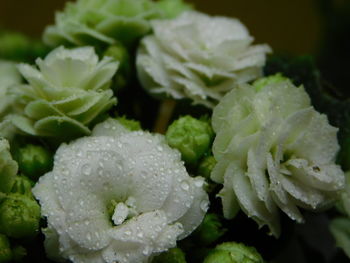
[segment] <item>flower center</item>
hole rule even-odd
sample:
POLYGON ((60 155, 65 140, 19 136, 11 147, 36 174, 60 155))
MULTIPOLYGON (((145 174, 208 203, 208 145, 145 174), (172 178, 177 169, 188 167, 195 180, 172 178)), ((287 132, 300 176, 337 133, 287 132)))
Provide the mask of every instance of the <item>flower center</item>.
POLYGON ((110 220, 111 218, 111 223, 116 226, 120 225, 125 221, 139 214, 137 213, 136 208, 136 204, 135 206, 136 201, 133 197, 129 197, 125 202, 119 202, 113 199, 111 200, 107 206, 107 209, 110 220))

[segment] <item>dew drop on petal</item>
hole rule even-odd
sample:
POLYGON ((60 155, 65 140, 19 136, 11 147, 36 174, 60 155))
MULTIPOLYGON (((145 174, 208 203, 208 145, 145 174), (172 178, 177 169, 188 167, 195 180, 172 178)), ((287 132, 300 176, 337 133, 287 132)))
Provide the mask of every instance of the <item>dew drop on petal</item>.
POLYGON ((202 200, 200 204, 200 209, 201 207, 202 211, 206 212, 209 206, 209 202, 206 200, 202 200))
POLYGON ((186 181, 182 181, 181 184, 181 188, 186 191, 188 191, 190 186, 189 187, 189 183, 186 181))

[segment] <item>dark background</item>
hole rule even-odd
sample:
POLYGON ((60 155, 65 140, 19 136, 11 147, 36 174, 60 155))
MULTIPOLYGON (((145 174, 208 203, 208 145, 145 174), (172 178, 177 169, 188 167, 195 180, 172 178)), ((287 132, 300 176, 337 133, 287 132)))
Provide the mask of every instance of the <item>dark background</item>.
MULTIPOLYGON (((255 38, 257 43, 268 43, 274 50, 283 51, 288 51, 297 54, 312 53, 318 50, 318 45, 321 34, 321 19, 318 6, 318 2, 323 0, 188 0, 187 2, 193 3, 198 10, 215 15, 224 15, 238 18, 247 26, 251 33, 255 38)), ((11 29, 26 33, 32 36, 40 37, 42 31, 45 26, 53 22, 55 10, 62 9, 66 0, 0 0, 0 27, 11 29)), ((340 0, 335 2, 344 2, 340 0)))

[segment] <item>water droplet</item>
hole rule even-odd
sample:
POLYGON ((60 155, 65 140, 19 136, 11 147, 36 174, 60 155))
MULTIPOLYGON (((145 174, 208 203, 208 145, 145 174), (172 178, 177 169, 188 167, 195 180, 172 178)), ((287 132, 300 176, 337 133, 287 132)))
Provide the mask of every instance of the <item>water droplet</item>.
POLYGON ((199 179, 195 179, 194 182, 195 186, 198 187, 202 187, 204 183, 204 181, 202 179, 198 178, 199 179))
POLYGON ((200 208, 201 208, 203 212, 206 212, 209 206, 209 202, 206 200, 202 200, 200 204, 200 208))
POLYGON ((91 166, 88 164, 84 164, 82 168, 82 173, 87 176, 90 175, 91 171, 91 166))
POLYGON ((181 188, 186 191, 188 191, 190 186, 189 187, 189 183, 186 181, 182 181, 181 184, 181 188))
POLYGON ((142 252, 143 254, 143 255, 147 256, 149 253, 149 248, 147 247, 145 247, 142 252))

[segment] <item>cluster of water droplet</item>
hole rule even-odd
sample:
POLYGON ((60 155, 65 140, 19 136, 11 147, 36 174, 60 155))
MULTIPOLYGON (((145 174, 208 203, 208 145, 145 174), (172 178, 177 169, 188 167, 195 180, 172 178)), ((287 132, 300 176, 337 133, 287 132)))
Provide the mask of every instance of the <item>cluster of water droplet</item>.
POLYGON ((140 132, 117 131, 118 136, 110 136, 116 130, 115 125, 106 124, 101 125, 97 136, 81 138, 67 145, 62 145, 58 150, 55 157, 55 163, 53 171, 42 177, 34 189, 34 193, 42 205, 42 214, 47 217, 49 228, 58 234, 57 246, 61 256, 76 262, 117 262, 121 263, 144 262, 154 253, 159 253, 177 245, 176 241, 185 237, 195 229, 201 222, 208 208, 208 197, 203 189, 204 179, 199 177, 191 178, 188 174, 178 152, 166 145, 163 136, 140 132), (107 129, 109 137, 102 135, 107 129))

